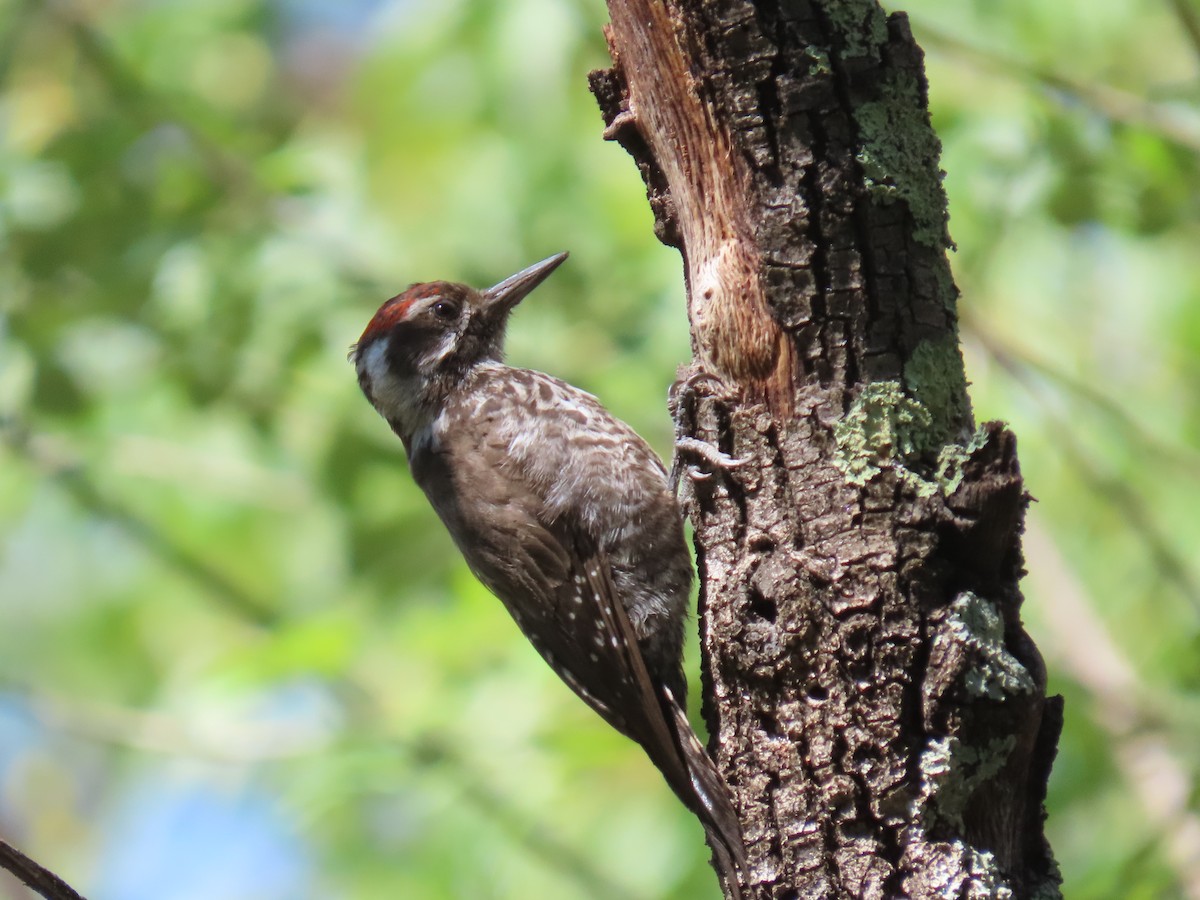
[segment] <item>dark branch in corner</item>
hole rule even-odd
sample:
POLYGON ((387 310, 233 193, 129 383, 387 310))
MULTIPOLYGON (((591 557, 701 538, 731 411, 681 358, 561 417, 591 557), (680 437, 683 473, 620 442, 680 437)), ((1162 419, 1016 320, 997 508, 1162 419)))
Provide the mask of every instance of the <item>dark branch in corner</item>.
POLYGON ((24 884, 47 900, 84 900, 84 898, 59 877, 22 853, 0 838, 0 867, 12 873, 24 884))

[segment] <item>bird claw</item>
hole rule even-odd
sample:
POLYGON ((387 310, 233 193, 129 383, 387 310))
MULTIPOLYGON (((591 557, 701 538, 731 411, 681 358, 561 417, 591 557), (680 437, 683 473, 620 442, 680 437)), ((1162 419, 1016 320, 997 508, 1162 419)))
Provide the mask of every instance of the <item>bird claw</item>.
POLYGON ((676 423, 676 439, 669 479, 670 490, 679 495, 681 475, 686 470, 689 482, 696 483, 710 481, 717 472, 726 472, 746 464, 746 460, 736 458, 722 451, 715 445, 688 435, 696 425, 697 402, 701 396, 722 397, 728 392, 718 377, 697 368, 682 366, 668 396, 668 407, 676 423), (685 463, 684 456, 700 461, 704 466, 685 463))
POLYGON ((713 469, 726 470, 737 468, 747 464, 747 460, 736 458, 725 453, 714 445, 689 436, 678 437, 675 443, 676 454, 688 453, 698 457, 709 464, 713 469))
POLYGON ((675 452, 670 473, 669 484, 672 491, 678 493, 681 472, 686 471, 689 479, 693 482, 705 482, 711 480, 716 471, 728 471, 746 465, 748 461, 730 456, 711 444, 689 436, 681 436, 675 440, 675 452), (695 457, 708 464, 709 472, 698 466, 685 464, 682 459, 686 455, 695 457))

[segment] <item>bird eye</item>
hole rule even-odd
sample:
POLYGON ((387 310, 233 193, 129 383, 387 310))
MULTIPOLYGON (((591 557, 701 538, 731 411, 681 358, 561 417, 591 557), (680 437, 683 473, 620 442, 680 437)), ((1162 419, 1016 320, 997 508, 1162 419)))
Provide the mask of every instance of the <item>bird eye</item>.
POLYGON ((458 315, 458 309, 454 303, 444 300, 439 300, 432 306, 432 310, 435 316, 444 321, 451 321, 456 319, 458 315))

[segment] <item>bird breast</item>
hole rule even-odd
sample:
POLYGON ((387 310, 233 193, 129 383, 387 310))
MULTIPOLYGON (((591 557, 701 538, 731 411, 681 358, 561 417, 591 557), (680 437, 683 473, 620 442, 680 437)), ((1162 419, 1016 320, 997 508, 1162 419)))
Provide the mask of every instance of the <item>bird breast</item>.
POLYGON ((608 556, 634 622, 651 613, 680 610, 685 604, 692 574, 678 507, 667 485, 665 468, 649 446, 628 426, 607 412, 594 397, 549 375, 488 362, 471 373, 430 424, 427 440, 410 452, 413 475, 451 531, 473 571, 498 594, 496 581, 512 570, 512 546, 537 554, 539 564, 556 567, 554 547, 523 546, 521 536, 568 528, 586 537, 608 556))

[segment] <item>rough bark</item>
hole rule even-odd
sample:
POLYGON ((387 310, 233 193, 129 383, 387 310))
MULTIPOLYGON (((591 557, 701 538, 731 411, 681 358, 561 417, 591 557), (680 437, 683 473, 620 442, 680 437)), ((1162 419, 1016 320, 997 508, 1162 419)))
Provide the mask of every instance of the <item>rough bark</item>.
POLYGON ((929 123, 922 56, 901 13, 888 17, 870 0, 609 0, 612 68, 591 75, 610 136, 629 150, 645 179, 659 237, 684 256, 694 361, 675 403, 680 430, 744 463, 712 470, 713 453, 692 461, 712 477, 693 481, 690 506, 702 576, 701 615, 706 714, 715 756, 734 791, 750 854, 749 895, 761 898, 1058 897, 1058 873, 1043 833, 1043 799, 1061 721, 1061 700, 1046 697, 1044 666, 1020 622, 1021 530, 1026 499, 1012 435, 1000 423, 974 425, 959 348, 939 145, 929 123))

